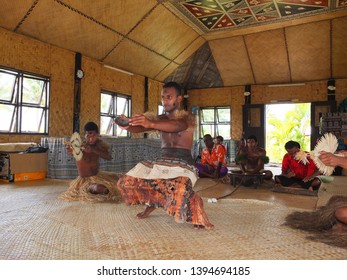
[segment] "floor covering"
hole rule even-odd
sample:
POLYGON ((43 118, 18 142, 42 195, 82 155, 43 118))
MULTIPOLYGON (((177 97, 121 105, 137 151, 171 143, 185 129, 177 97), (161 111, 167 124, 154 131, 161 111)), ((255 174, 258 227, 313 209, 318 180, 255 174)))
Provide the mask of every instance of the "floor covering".
MULTIPOLYGON (((161 209, 157 209, 146 219, 141 220, 136 218, 136 214, 144 209, 144 206, 128 206, 123 203, 117 204, 110 203, 70 202, 59 200, 58 196, 68 187, 68 181, 52 179, 11 184, 0 183, 0 259, 7 260, 87 260, 110 259, 133 260, 217 260, 222 259, 245 260, 314 260, 347 259, 347 250, 308 240, 305 232, 291 229, 282 225, 285 216, 298 209, 275 202, 252 199, 233 198, 234 192, 226 199, 218 199, 216 203, 208 203, 208 197, 202 195, 208 217, 215 226, 213 230, 195 230, 190 224, 178 224, 161 209)), ((208 190, 209 181, 202 189, 208 190)))

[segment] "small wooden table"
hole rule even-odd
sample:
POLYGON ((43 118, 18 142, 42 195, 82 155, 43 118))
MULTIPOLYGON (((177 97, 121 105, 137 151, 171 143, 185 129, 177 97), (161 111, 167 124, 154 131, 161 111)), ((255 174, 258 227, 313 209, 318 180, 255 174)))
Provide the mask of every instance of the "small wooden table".
POLYGON ((248 180, 253 180, 253 185, 256 189, 261 183, 262 185, 265 175, 265 173, 253 174, 245 174, 238 172, 229 172, 228 175, 230 177, 232 185, 235 187, 237 186, 237 179, 239 179, 239 181, 238 185, 242 185, 243 181, 247 179, 248 180))

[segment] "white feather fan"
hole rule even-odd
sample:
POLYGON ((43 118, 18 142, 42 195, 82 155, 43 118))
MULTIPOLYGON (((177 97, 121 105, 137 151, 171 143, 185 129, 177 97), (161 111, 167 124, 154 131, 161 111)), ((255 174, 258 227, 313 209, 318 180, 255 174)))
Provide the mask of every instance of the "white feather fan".
POLYGON ((321 150, 322 151, 333 153, 335 153, 337 149, 338 145, 338 141, 335 135, 331 133, 325 133, 319 140, 314 149, 310 154, 311 159, 312 158, 320 172, 324 175, 329 176, 333 173, 334 169, 334 167, 328 166, 326 166, 319 158, 321 150))

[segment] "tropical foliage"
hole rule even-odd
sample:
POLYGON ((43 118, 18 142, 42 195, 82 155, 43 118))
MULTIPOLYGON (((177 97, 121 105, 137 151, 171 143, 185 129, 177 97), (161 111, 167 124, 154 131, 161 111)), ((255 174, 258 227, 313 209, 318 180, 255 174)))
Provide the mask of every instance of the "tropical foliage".
MULTIPOLYGON (((310 151, 310 103, 301 103, 299 104, 295 104, 292 109, 288 110, 282 110, 282 112, 287 111, 281 115, 272 113, 268 108, 273 105, 267 106, 267 118, 266 141, 266 150, 271 162, 281 163, 283 156, 286 152, 284 148, 285 143, 290 140, 297 141, 300 145, 302 150, 310 151)), ((288 108, 288 104, 283 104, 283 109, 287 106, 288 108)))

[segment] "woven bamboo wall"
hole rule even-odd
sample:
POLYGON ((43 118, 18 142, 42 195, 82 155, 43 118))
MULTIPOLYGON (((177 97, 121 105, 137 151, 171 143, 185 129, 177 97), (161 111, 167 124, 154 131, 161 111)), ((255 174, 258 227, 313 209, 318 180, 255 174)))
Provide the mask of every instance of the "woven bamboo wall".
MULTIPOLYGON (((189 107, 196 106, 202 107, 209 106, 222 106, 226 105, 231 106, 231 139, 240 139, 243 130, 242 127, 242 105, 244 105, 244 87, 233 87, 231 88, 216 89, 194 90, 189 91, 189 107)), ((276 100, 280 102, 284 100, 295 100, 295 102, 302 102, 323 101, 327 100, 327 81, 309 82, 302 86, 279 87, 259 86, 252 86, 251 104, 270 104, 276 100)), ((336 100, 338 104, 347 97, 347 80, 336 80, 336 100)))
MULTIPOLYGON (((50 76, 50 119, 49 136, 69 136, 73 131, 74 74, 75 53, 40 42, 5 30, 0 27, 0 65, 43 75, 50 76)), ((81 100, 80 123, 80 133, 83 133, 83 127, 86 122, 93 121, 99 124, 100 118, 100 93, 101 89, 113 91, 132 96, 132 111, 135 113, 144 113, 144 77, 136 75, 130 75, 108 69, 104 67, 97 61, 83 56, 82 61, 82 68, 85 72, 85 76, 81 82, 81 100)), ((0 142, 35 142, 40 143, 41 135, 22 135, 0 134, 0 142)), ((157 96, 158 86, 156 86, 152 95, 157 96)))
MULTIPOLYGON (((50 98, 51 103, 49 136, 65 136, 72 134, 74 79, 74 64, 75 56, 73 52, 52 46, 5 30, 0 27, 0 65, 5 66, 49 76, 51 77, 50 98)), ((132 113, 144 113, 144 77, 136 75, 130 75, 108 69, 95 60, 83 56, 82 65, 85 75, 82 81, 81 112, 80 124, 82 129, 85 122, 92 121, 99 123, 100 97, 100 90, 104 89, 121 93, 132 96, 132 113)), ((238 140, 242 132, 242 106, 244 102, 244 86, 213 89, 197 90, 189 91, 188 106, 217 106, 230 105, 232 111, 231 138, 238 140)), ((264 104, 269 103, 273 100, 296 99, 301 102, 320 101, 326 100, 326 81, 308 83, 299 87, 281 87, 271 88, 267 86, 252 86, 252 104, 264 104)), ((149 79, 149 98, 148 103, 149 111, 156 112, 161 100, 160 95, 162 84, 149 79)), ((0 134, 0 142, 24 142, 29 141, 40 142, 41 136, 35 135, 14 135, 0 134)), ((338 103, 347 97, 347 81, 336 79, 336 99, 338 103)))

